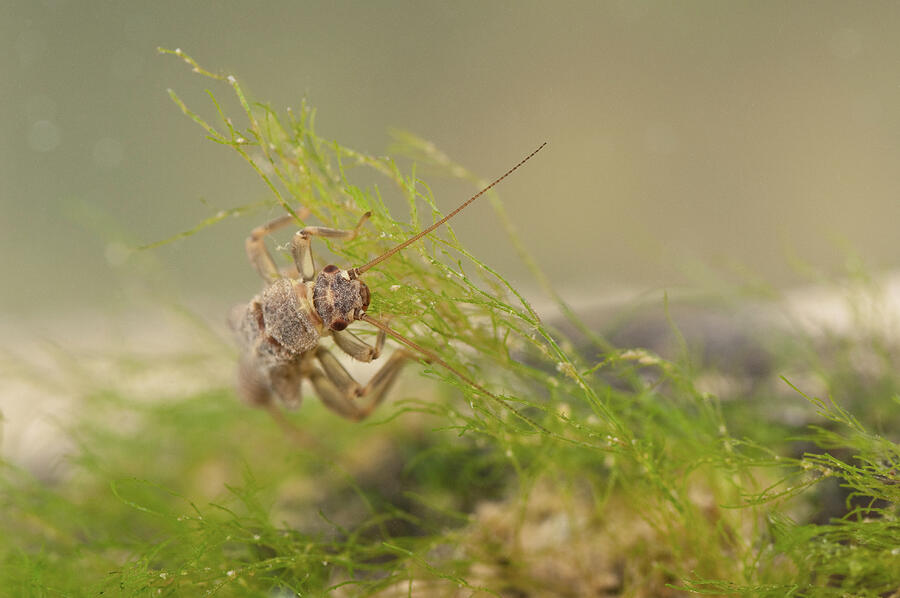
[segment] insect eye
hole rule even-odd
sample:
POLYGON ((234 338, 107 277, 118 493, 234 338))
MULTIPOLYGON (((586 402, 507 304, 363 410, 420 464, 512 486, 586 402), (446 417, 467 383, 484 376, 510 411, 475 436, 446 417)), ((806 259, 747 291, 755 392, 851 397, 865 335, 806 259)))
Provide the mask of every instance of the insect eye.
POLYGON ((360 294, 363 306, 363 310, 367 309, 369 305, 370 301, 370 291, 364 284, 360 290, 360 294))
POLYGON ((327 265, 323 270, 324 274, 325 273, 331 274, 336 272, 340 269, 337 266, 333 265, 327 265))
POLYGON ((345 320, 339 319, 332 322, 331 327, 332 330, 339 331, 346 329, 349 323, 345 320))

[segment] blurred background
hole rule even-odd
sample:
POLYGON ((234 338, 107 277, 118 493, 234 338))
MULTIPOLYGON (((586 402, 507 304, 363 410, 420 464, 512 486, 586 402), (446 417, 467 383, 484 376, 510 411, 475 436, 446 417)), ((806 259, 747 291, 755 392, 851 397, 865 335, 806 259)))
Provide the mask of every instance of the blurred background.
MULTIPOLYGON (((252 97, 280 109, 308 100, 318 109, 318 133, 365 152, 384 155, 392 127, 415 132, 485 178, 498 175, 545 139, 551 146, 500 189, 515 224, 560 292, 577 304, 620 287, 640 292, 689 287, 711 273, 725 281, 790 285, 799 282, 798 261, 835 272, 855 253, 876 271, 900 264, 897 225, 900 220, 900 5, 895 3, 607 2, 296 2, 138 3, 5 0, 2 11, 0 110, 0 321, 13 328, 26 318, 40 328, 49 318, 129 304, 121 277, 129 268, 126 248, 167 238, 226 208, 268 198, 261 180, 231 151, 212 142, 169 101, 168 87, 205 115, 211 115, 204 89, 211 85, 173 57, 157 55, 156 47, 181 48, 208 69, 235 74, 252 97)), ((161 279, 191 299, 227 304, 246 299, 259 285, 244 256, 242 242, 248 229, 272 214, 261 213, 225 222, 152 252, 161 279)), ((485 206, 454 224, 465 243, 525 290, 535 287, 485 206)), ((472 190, 458 183, 431 178, 439 205, 452 208, 472 190)))
MULTIPOLYGON (((244 559, 225 531, 182 536, 196 510, 242 485, 276 503, 270 521, 316 535, 323 525, 362 530, 374 496, 373 518, 428 506, 428 514, 459 512, 487 532, 475 538, 504 581, 527 562, 494 550, 504 512, 521 524, 526 501, 490 502, 517 484, 534 502, 542 526, 509 536, 536 553, 534 570, 565 571, 580 562, 590 574, 614 570, 612 585, 623 575, 619 559, 648 547, 635 570, 669 590, 679 567, 695 576, 692 543, 745 578, 745 564, 785 563, 777 546, 794 545, 798 570, 822 568, 823 584, 865 580, 864 534, 842 525, 830 545, 818 533, 778 537, 787 520, 825 522, 851 507, 846 492, 876 487, 875 467, 846 487, 835 476, 819 486, 807 510, 772 517, 742 543, 739 510, 714 507, 737 502, 703 490, 698 463, 727 464, 727 479, 739 480, 723 427, 712 429, 707 391, 723 400, 733 438, 750 437, 777 452, 816 418, 783 376, 808 396, 833 397, 866 425, 896 441, 900 320, 900 2, 801 2, 624 0, 583 2, 231 1, 0 0, 0 463, 22 466, 46 483, 47 493, 11 492, 0 518, 14 523, 0 567, 17 579, 59 579, 84 591, 90 571, 120 592, 115 573, 134 584, 146 583, 124 560, 136 560, 158 584, 179 553, 220 543, 231 556, 201 550, 224 577, 235 573, 225 563, 244 559), (610 453, 550 451, 508 435, 457 437, 457 419, 421 417, 400 400, 427 397, 419 366, 389 394, 383 427, 344 423, 310 397, 296 420, 317 444, 298 453, 265 414, 239 404, 232 394, 236 353, 224 326, 227 307, 250 298, 261 286, 243 251, 248 230, 279 213, 275 207, 228 219, 187 237, 134 255, 131 249, 169 238, 228 208, 272 199, 261 179, 231 148, 216 144, 169 99, 169 88, 206 119, 216 119, 207 87, 238 117, 229 87, 195 74, 178 58, 157 53, 157 47, 180 48, 210 71, 234 74, 250 97, 280 111, 306 100, 317 109, 316 132, 374 156, 388 154, 394 129, 414 132, 484 179, 498 176, 545 140, 550 145, 498 189, 513 223, 557 291, 618 347, 639 347, 686 362, 685 380, 640 351, 624 353, 590 378, 639 439, 619 463, 609 436, 610 453), (792 289, 865 271, 892 273, 893 326, 886 326, 877 302, 792 289), (585 518, 557 517, 581 508, 581 485, 554 484, 544 492, 532 473, 558 475, 624 491, 601 516, 599 494, 585 501, 585 518), (695 510, 678 510, 667 541, 644 533, 654 509, 676 489, 695 510), (572 557, 573 538, 615 540, 614 567, 572 557), (668 308, 662 297, 690 298, 702 290, 693 321, 668 308), (793 316, 782 321, 754 311, 761 296, 793 316), (675 458, 645 475, 656 447, 675 458), (861 342, 822 333, 826 320, 861 342), (561 559, 548 560, 550 538, 559 538, 561 559), (118 494, 118 480, 134 480, 134 489, 118 494)), ((553 317, 544 293, 518 258, 489 205, 475 205, 452 223, 463 244, 523 292, 548 320, 553 317)), ((564 394, 566 365, 551 358, 546 384, 522 375, 568 422, 589 412, 564 394)), ((440 207, 450 210, 474 192, 471 186, 421 170, 440 207)), ((829 456, 876 455, 874 435, 863 444, 829 445, 829 456)), ((571 426, 571 438, 602 442, 593 416, 571 426)), ((399 555, 379 538, 360 571, 399 555)), ((573 343, 589 365, 604 345, 573 343)), ((405 215, 402 198, 384 184, 385 201, 405 215)), ((309 546, 295 551, 329 567, 309 546)), ((251 553, 269 559, 267 544, 251 553)))

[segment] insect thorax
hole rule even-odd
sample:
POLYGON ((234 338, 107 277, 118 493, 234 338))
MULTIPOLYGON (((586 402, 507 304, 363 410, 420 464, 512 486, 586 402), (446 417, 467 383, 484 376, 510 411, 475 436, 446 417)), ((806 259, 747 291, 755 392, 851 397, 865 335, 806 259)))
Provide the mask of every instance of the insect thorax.
POLYGON ((308 297, 310 290, 305 283, 288 279, 279 279, 268 286, 248 303, 232 312, 231 323, 246 353, 273 364, 288 362, 317 346, 322 332, 322 323, 316 314, 308 297))

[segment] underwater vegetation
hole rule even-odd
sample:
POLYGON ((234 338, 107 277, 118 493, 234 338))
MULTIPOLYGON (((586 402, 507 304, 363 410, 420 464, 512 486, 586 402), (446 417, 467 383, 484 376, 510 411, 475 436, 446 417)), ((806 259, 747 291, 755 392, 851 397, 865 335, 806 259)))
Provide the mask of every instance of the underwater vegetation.
MULTIPOLYGON (((0 595, 17 596, 684 596, 900 596, 900 480, 898 339, 872 325, 845 336, 791 334, 768 328, 765 367, 748 373, 751 383, 710 385, 733 376, 697 354, 689 330, 680 330, 677 310, 660 301, 666 332, 677 341, 670 353, 616 339, 571 310, 536 267, 493 193, 472 210, 490 211, 504 226, 499 241, 513 244, 562 315, 555 321, 544 321, 522 293, 454 237, 451 223, 367 273, 372 314, 390 317, 391 326, 484 387, 491 395, 437 364, 412 361, 384 404, 364 424, 345 421, 323 407, 308 388, 302 408, 276 417, 238 402, 230 376, 155 398, 133 393, 134 381, 176 368, 201 371, 234 366, 235 352, 226 341, 206 340, 164 359, 141 361, 126 353, 105 356, 106 382, 91 374, 91 360, 71 360, 57 378, 73 395, 76 416, 59 424, 74 442, 64 473, 47 480, 5 461, 0 468, 0 595)), ((171 91, 172 99, 213 141, 237 153, 260 178, 270 199, 217 214, 169 243, 238 215, 255 227, 273 206, 295 217, 308 208, 309 222, 349 230, 369 211, 373 216, 353 240, 320 240, 342 268, 365 263, 443 216, 418 170, 466 179, 476 191, 486 183, 420 138, 399 134, 394 150, 417 164, 406 172, 391 158, 369 156, 318 136, 311 106, 281 112, 249 100, 235 77, 209 72, 178 50, 170 51, 215 86, 206 118, 171 91), (391 214, 381 193, 405 197, 406 214, 391 214), (233 94, 241 110, 226 114, 220 91, 233 94)), ((352 329, 371 342, 376 332, 360 322, 352 329)), ((539 161, 532 161, 527 176, 540 176, 539 161)))

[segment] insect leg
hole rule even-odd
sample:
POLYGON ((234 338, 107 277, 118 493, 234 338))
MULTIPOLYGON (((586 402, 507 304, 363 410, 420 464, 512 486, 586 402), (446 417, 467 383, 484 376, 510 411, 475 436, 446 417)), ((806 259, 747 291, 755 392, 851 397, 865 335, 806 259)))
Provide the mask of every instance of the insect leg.
POLYGON ((386 335, 383 330, 379 330, 374 346, 368 344, 357 337, 348 330, 342 331, 333 331, 332 336, 336 344, 340 349, 351 357, 362 362, 369 362, 379 357, 384 344, 386 335))
MULTIPOLYGON (((244 243, 249 260, 254 268, 266 282, 270 283, 282 277, 264 242, 265 237, 276 230, 285 226, 293 221, 293 216, 286 215, 275 219, 261 226, 254 228, 244 243)), ((302 209, 297 212, 300 217, 305 218, 310 212, 306 209, 302 209)))
POLYGON ((300 404, 302 399, 301 388, 301 383, 304 376, 302 370, 295 364, 286 364, 272 369, 269 374, 271 387, 275 395, 279 397, 288 409, 296 409, 300 404))
POLYGON ((315 226, 306 227, 295 233, 291 245, 291 249, 295 264, 302 281, 307 282, 314 279, 316 272, 310 248, 310 237, 315 236, 330 238, 341 238, 347 240, 354 239, 363 223, 370 217, 371 213, 367 212, 362 217, 354 229, 349 230, 315 226))
POLYGON ((321 400, 326 406, 344 417, 354 420, 364 419, 383 401, 405 362, 412 356, 404 350, 396 351, 365 386, 361 387, 327 350, 319 348, 315 354, 324 371, 315 370, 309 373, 309 377, 321 400), (361 406, 355 399, 368 397, 368 402, 361 406))
POLYGON ((271 390, 268 384, 254 363, 245 357, 240 360, 238 368, 237 391, 242 400, 249 405, 255 407, 266 407, 271 405, 271 390))

